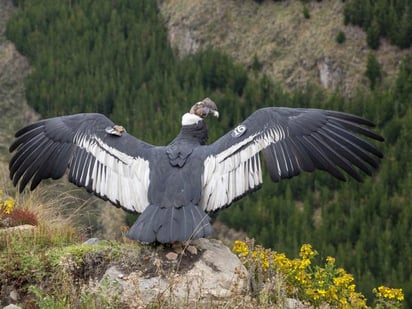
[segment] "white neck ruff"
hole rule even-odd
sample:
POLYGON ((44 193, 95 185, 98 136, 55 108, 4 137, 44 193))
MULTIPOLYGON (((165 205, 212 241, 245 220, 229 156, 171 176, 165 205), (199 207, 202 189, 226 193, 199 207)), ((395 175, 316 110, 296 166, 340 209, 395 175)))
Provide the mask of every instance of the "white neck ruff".
POLYGON ((182 126, 189 125, 193 125, 198 123, 198 122, 203 119, 201 117, 194 114, 189 113, 185 113, 182 117, 182 126))

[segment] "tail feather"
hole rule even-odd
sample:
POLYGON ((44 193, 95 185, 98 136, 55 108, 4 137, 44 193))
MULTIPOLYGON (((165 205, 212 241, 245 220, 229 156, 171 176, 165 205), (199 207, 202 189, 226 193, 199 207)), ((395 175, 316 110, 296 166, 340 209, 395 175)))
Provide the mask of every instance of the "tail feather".
POLYGON ((190 205, 182 207, 170 207, 164 208, 154 205, 150 205, 144 211, 130 229, 127 236, 132 239, 140 241, 145 243, 149 243, 157 241, 161 243, 172 243, 177 241, 182 242, 192 239, 196 239, 206 237, 212 233, 212 229, 209 216, 198 206, 194 205, 190 205))

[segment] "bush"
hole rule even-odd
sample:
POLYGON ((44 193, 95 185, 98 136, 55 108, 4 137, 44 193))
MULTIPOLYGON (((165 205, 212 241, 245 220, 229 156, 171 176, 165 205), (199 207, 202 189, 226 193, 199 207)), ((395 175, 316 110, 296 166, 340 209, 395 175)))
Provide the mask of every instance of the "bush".
MULTIPOLYGON (((301 246, 298 258, 290 259, 283 253, 279 253, 259 246, 255 246, 253 240, 247 241, 235 241, 233 251, 239 257, 251 274, 252 282, 252 286, 263 287, 269 282, 273 280, 273 273, 281 275, 277 277, 283 278, 282 288, 286 294, 285 296, 303 301, 309 303, 316 308, 322 307, 326 304, 334 308, 368 308, 366 304, 366 299, 364 295, 356 291, 355 278, 344 270, 336 265, 335 258, 329 256, 325 258, 323 265, 315 261, 315 257, 319 253, 309 244, 305 244, 301 246), (252 280, 259 280, 254 285, 252 280)), ((373 288, 373 292, 376 296, 374 308, 401 308, 404 301, 404 294, 402 289, 392 288, 384 286, 380 286, 377 288, 373 288)), ((266 292, 257 290, 257 294, 266 292)))
POLYGON ((303 11, 302 11, 303 13, 303 17, 304 15, 305 19, 310 19, 310 14, 309 10, 306 5, 303 6, 303 11))
POLYGON ((337 35, 336 37, 336 41, 338 44, 342 44, 346 41, 346 37, 344 32, 340 30, 337 35))

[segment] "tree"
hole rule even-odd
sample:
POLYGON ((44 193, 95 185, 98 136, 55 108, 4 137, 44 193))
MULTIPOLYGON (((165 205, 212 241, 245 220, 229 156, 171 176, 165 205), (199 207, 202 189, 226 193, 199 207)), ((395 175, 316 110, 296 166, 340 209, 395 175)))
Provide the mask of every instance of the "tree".
POLYGON ((367 43, 370 48, 375 49, 375 50, 379 48, 380 44, 380 28, 378 23, 376 19, 374 18, 372 21, 372 22, 367 31, 367 43))
POLYGON ((345 34, 344 32, 340 30, 337 35, 336 38, 336 42, 339 44, 343 44, 345 42, 346 38, 345 34))
POLYGON ((412 56, 406 56, 402 61, 400 66, 398 75, 395 86, 396 88, 396 94, 395 94, 397 101, 398 106, 397 107, 399 115, 404 115, 407 109, 408 104, 412 99, 412 56))
POLYGON ((402 48, 408 48, 412 43, 412 9, 408 7, 407 7, 404 12, 400 21, 399 27, 398 40, 397 45, 402 48))
POLYGON ((262 68, 262 64, 259 60, 259 59, 256 54, 255 54, 253 58, 253 61, 251 67, 253 71, 257 72, 261 70, 262 68))
POLYGON ((379 48, 379 37, 387 37, 391 43, 402 48, 408 48, 412 43, 412 2, 409 0, 398 0, 394 1, 384 0, 346 0, 343 11, 344 23, 346 25, 350 23, 362 27, 367 33, 367 44, 373 49, 379 48))
POLYGON ((370 82, 370 86, 371 90, 374 90, 376 86, 381 80, 382 78, 381 67, 374 53, 370 52, 368 56, 367 65, 365 74, 367 78, 368 78, 370 82))

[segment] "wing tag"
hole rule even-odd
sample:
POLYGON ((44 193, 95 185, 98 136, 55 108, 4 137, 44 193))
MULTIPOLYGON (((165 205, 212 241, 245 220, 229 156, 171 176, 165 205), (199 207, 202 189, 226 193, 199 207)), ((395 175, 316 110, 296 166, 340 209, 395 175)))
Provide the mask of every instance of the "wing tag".
POLYGON ((123 126, 117 125, 112 126, 114 127, 106 127, 105 130, 108 133, 113 135, 120 136, 126 131, 123 126))
POLYGON ((233 138, 237 138, 241 136, 246 132, 247 128, 245 125, 240 125, 238 126, 232 131, 231 135, 233 138))

